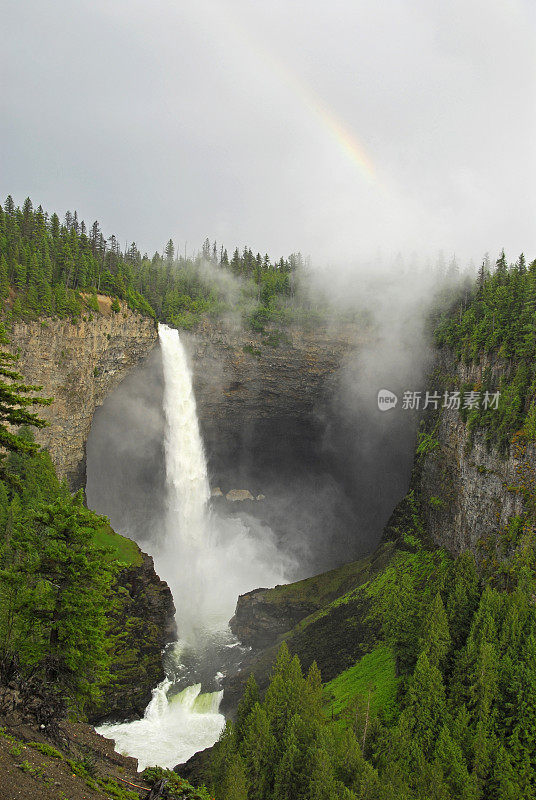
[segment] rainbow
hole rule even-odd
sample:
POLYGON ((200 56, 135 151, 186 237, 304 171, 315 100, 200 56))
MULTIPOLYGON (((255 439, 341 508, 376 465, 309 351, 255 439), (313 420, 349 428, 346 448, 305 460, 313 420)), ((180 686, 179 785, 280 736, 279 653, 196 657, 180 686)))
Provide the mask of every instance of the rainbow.
POLYGON ((299 95, 312 112, 318 117, 326 129, 333 137, 342 151, 361 171, 371 183, 378 183, 376 171, 372 162, 363 145, 335 114, 312 89, 301 82, 294 74, 292 82, 299 88, 299 95))
POLYGON ((278 75, 282 83, 287 86, 320 122, 328 133, 335 141, 345 156, 349 158, 371 184, 378 184, 379 180, 373 163, 364 146, 350 129, 340 120, 332 109, 328 107, 318 93, 301 79, 290 67, 269 50, 252 29, 246 27, 242 19, 237 16, 227 3, 207 1, 210 6, 210 19, 213 20, 216 15, 235 37, 239 39, 242 46, 251 50, 254 55, 265 63, 272 72, 278 75))

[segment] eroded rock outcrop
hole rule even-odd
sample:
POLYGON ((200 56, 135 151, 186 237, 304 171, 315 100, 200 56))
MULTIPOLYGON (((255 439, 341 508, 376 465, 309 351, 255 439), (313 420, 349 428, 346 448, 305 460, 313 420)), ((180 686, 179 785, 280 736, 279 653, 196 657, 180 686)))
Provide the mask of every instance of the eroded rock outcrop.
POLYGON ((294 627, 297 622, 315 611, 319 608, 319 601, 294 598, 288 599, 284 598, 279 602, 272 602, 274 590, 260 588, 239 596, 235 614, 230 622, 231 629, 243 644, 257 649, 261 649, 272 645, 280 636, 294 627))
POLYGON ((46 320, 15 323, 9 331, 12 351, 19 354, 18 368, 27 382, 43 386, 41 395, 54 398, 53 405, 39 409, 40 415, 49 422, 49 426, 35 433, 37 441, 48 449, 60 478, 66 478, 71 486, 76 489, 85 485, 85 446, 95 409, 132 368, 142 360, 156 343, 158 336, 154 320, 134 313, 123 305, 119 313, 112 313, 102 302, 103 312, 85 318, 76 324, 66 320, 46 320))

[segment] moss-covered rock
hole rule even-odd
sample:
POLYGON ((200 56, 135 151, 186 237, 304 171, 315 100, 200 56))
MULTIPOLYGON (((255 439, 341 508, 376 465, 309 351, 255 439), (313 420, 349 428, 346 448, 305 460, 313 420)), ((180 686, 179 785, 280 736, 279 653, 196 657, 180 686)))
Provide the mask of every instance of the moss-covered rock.
POLYGON ((175 610, 170 589, 155 573, 152 557, 140 552, 141 563, 131 565, 120 571, 113 589, 113 602, 110 620, 110 638, 112 654, 112 681, 104 690, 102 699, 97 707, 90 709, 89 715, 92 722, 96 723, 105 719, 120 720, 141 716, 151 697, 151 691, 164 677, 162 654, 165 645, 176 638, 174 616, 175 610))
POLYGON ((253 672, 262 691, 268 684, 270 671, 281 642, 285 639, 291 653, 298 655, 305 670, 316 660, 324 680, 329 680, 356 663, 361 656, 373 649, 377 643, 378 627, 369 617, 370 599, 360 588, 386 566, 396 549, 394 542, 386 542, 370 556, 308 579, 269 590, 262 590, 261 601, 257 604, 249 599, 253 593, 240 598, 232 629, 240 635, 248 630, 247 616, 250 611, 249 625, 253 637, 246 642, 265 641, 265 646, 254 650, 244 662, 241 671, 225 680, 222 710, 232 714, 242 693, 249 674, 253 672), (261 638, 259 632, 253 633, 255 624, 264 625, 261 638))

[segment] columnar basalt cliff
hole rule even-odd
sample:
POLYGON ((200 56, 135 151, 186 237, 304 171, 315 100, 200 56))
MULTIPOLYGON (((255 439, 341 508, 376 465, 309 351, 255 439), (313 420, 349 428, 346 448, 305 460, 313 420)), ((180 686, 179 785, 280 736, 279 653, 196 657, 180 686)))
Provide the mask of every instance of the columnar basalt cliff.
MULTIPOLYGON (((496 447, 488 444, 483 431, 478 429, 471 435, 457 410, 443 409, 433 436, 438 446, 424 458, 420 475, 420 487, 426 519, 427 531, 435 542, 456 554, 468 549, 475 550, 479 540, 504 528, 510 517, 523 512, 523 498, 520 490, 520 473, 524 468, 523 462, 536 465, 536 454, 531 444, 525 452, 510 448, 509 454, 501 455, 496 447)), ((486 367, 496 381, 504 367, 499 359, 484 358, 478 365, 457 364, 450 353, 442 353, 438 364, 443 377, 456 378, 456 385, 469 383, 479 386, 486 367)))
POLYGON ((99 297, 101 312, 74 324, 68 320, 46 320, 15 323, 8 332, 12 351, 19 354, 18 368, 27 382, 43 386, 41 395, 54 398, 52 406, 40 408, 39 414, 50 423, 47 427, 35 433, 37 441, 48 449, 60 478, 66 478, 73 490, 85 486, 85 446, 95 409, 102 403, 106 395, 146 356, 158 339, 157 331, 154 320, 134 313, 122 305, 120 312, 114 314, 109 307, 109 298, 99 297))
POLYGON ((426 458, 422 473, 422 491, 428 531, 435 542, 456 554, 466 549, 474 549, 481 538, 503 529, 512 515, 521 514, 523 509, 522 495, 517 490, 519 478, 520 461, 513 456, 502 458, 494 448, 488 450, 483 433, 477 432, 471 444, 466 427, 454 411, 445 411, 436 434, 439 445, 438 449, 426 458))

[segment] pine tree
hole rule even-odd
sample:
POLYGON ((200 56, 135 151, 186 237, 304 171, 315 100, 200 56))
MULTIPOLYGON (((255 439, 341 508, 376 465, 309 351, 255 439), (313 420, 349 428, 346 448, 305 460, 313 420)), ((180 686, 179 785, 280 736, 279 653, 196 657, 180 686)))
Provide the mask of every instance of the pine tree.
POLYGON ((430 663, 424 651, 419 657, 411 680, 408 692, 408 706, 403 715, 407 716, 415 741, 421 746, 425 756, 429 755, 432 751, 444 721, 446 712, 445 690, 441 674, 438 668, 430 663))
POLYGON ((519 775, 522 771, 524 758, 527 753, 531 762, 529 770, 536 775, 536 638, 532 631, 524 641, 520 641, 516 659, 509 677, 509 686, 502 686, 501 699, 503 703, 505 698, 510 698, 510 707, 503 708, 499 718, 502 728, 508 720, 510 732, 508 751, 519 775))
POLYGON ((242 264, 238 248, 235 248, 230 264, 230 268, 233 274, 237 276, 241 274, 242 270, 242 264))
POLYGON ((218 800, 248 800, 248 789, 245 768, 242 759, 238 753, 234 753, 231 757, 226 767, 221 786, 217 793, 218 800))
POLYGON ((173 263, 175 251, 175 247, 172 239, 169 239, 166 245, 164 253, 166 261, 169 264, 173 263))
POLYGON ((276 766, 274 780, 274 789, 273 796, 279 800, 296 800, 303 792, 303 754, 300 752, 294 731, 290 731, 286 741, 282 756, 279 762, 276 766))
POLYGON ((243 727, 243 736, 239 748, 245 768, 249 786, 249 800, 269 800, 273 778, 274 762, 277 750, 276 741, 270 729, 270 725, 266 713, 257 702, 248 716, 243 727))
POLYGON ((451 642, 447 618, 441 595, 437 592, 432 604, 425 623, 421 644, 421 651, 427 654, 429 664, 435 666, 441 669, 444 667, 447 655, 451 646, 451 642))
POLYGON ((0 258, 0 295, 3 299, 9 295, 9 278, 8 267, 6 258, 2 255, 0 258))
POLYGON ((31 236, 33 229, 33 206, 30 198, 28 196, 23 203, 22 212, 22 232, 23 236, 27 237, 31 236))
POLYGON ((252 673, 248 679, 243 695, 238 705, 235 722, 235 727, 238 741, 242 740, 244 729, 245 721, 255 706, 260 700, 259 690, 255 678, 252 673))
POLYGON ((528 786, 530 794, 525 793, 518 782, 518 776, 512 765, 509 755, 507 751, 502 744, 498 743, 496 749, 493 753, 493 759, 490 776, 487 783, 487 796, 491 797, 495 797, 499 800, 527 800, 535 795, 528 786))
POLYGON ((459 556, 452 565, 447 581, 447 589, 446 610, 449 629, 454 649, 458 650, 464 643, 468 635, 473 615, 478 603, 480 593, 479 583, 474 556, 467 552, 459 556))
POLYGON ((82 492, 73 500, 60 498, 38 511, 35 516, 35 529, 41 543, 41 556, 39 572, 46 583, 46 590, 42 598, 43 607, 49 614, 45 661, 48 680, 70 688, 81 702, 87 697, 96 697, 99 687, 108 677, 109 656, 105 645, 107 594, 113 575, 112 568, 104 563, 102 550, 95 542, 95 531, 106 522, 84 508, 82 492))
POLYGON ((55 213, 53 213, 50 219, 50 232, 53 240, 58 239, 60 234, 60 224, 58 215, 55 213))
POLYGON ((237 752, 237 745, 235 729, 231 721, 227 721, 215 746, 209 765, 210 783, 219 800, 226 800, 221 794, 221 787, 222 787, 227 766, 231 759, 237 752))
POLYGON ((470 674, 471 683, 470 688, 471 706, 474 711, 476 718, 483 721, 490 722, 490 716, 493 704, 496 697, 498 676, 496 647, 490 642, 482 640, 473 670, 470 674))
POLYGON ((377 772, 365 758, 362 751, 362 745, 352 730, 346 729, 338 732, 331 738, 330 747, 331 761, 335 768, 335 778, 341 782, 359 797, 375 796, 374 792, 379 790, 379 780, 377 772))
POLYGON ((508 264, 506 258, 504 248, 496 262, 496 275, 499 281, 502 283, 506 280, 508 269, 508 264))
MULTIPOLYGON (((53 401, 34 394, 42 388, 23 383, 22 375, 12 368, 18 359, 6 350, 0 350, 0 446, 4 452, 0 457, 0 479, 6 479, 5 462, 6 452, 14 451, 19 452, 34 452, 38 449, 36 443, 27 441, 21 435, 14 432, 13 428, 28 425, 42 429, 46 424, 31 407, 48 405, 53 401)), ((0 345, 7 345, 9 341, 5 333, 5 329, 0 324, 0 345)))
POLYGON ((283 742, 292 718, 302 710, 305 690, 305 682, 302 675, 300 662, 296 656, 292 660, 286 643, 282 643, 276 662, 272 680, 266 693, 264 705, 271 727, 279 746, 283 742))
POLYGON ((308 759, 310 763, 310 776, 307 795, 308 800, 333 800, 336 788, 332 766, 327 753, 324 748, 319 747, 311 751, 308 759))
POLYGON ((464 800, 475 800, 478 796, 478 788, 474 776, 470 776, 467 767, 462 750, 458 744, 452 739, 447 726, 443 725, 435 747, 435 762, 441 768, 443 776, 449 787, 453 797, 458 797, 464 800))
POLYGON ((313 661, 308 671, 303 694, 303 702, 301 711, 301 715, 307 719, 318 721, 322 718, 323 714, 324 694, 320 671, 315 661, 313 661))

